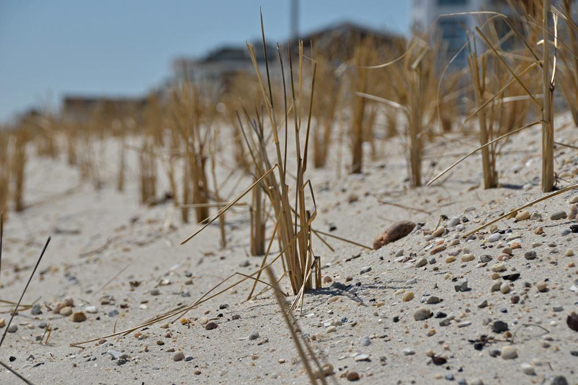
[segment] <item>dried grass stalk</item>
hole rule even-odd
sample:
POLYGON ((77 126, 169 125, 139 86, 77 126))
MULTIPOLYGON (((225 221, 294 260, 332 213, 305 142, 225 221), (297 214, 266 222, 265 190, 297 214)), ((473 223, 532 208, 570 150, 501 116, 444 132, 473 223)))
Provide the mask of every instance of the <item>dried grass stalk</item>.
POLYGON ((554 98, 554 83, 551 70, 550 40, 551 30, 548 23, 550 8, 550 0, 544 0, 543 5, 543 50, 542 54, 543 84, 543 93, 544 97, 543 108, 542 137, 542 188, 543 192, 551 192, 554 187, 554 110, 553 106, 554 98))

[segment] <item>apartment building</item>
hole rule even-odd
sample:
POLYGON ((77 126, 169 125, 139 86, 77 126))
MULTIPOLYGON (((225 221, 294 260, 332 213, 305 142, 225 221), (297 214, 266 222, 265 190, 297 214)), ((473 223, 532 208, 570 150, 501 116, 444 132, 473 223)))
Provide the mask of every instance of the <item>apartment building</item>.
MULTIPOLYGON (((498 11, 507 14, 511 11, 508 0, 413 0, 412 7, 412 28, 418 31, 431 31, 430 36, 439 36, 446 44, 449 57, 453 57, 460 49, 466 41, 467 31, 473 31, 476 25, 480 24, 480 17, 477 15, 460 15, 448 17, 439 17, 443 15, 466 12, 485 10, 498 11), (428 30, 435 23, 434 29, 428 30)), ((467 64, 466 52, 462 52, 455 62, 456 66, 463 66, 467 64)), ((520 2, 531 7, 532 0, 514 0, 514 2, 520 2)), ((561 2, 559 0, 553 0, 553 4, 561 2)))

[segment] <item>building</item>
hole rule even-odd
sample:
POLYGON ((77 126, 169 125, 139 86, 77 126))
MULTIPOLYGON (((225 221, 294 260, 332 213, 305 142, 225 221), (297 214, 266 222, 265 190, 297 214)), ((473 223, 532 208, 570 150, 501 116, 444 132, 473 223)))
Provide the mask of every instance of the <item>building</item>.
MULTIPOLYGON (((412 27, 419 32, 427 32, 431 36, 439 36, 445 44, 445 47, 450 58, 456 55, 467 40, 467 31, 474 31, 475 27, 480 24, 480 17, 477 15, 460 15, 445 17, 439 16, 449 14, 484 10, 497 11, 508 15, 512 14, 510 0, 413 0, 412 9, 412 27)), ((461 67, 467 65, 467 53, 465 49, 456 59, 455 64, 461 67)), ((533 7, 533 0, 513 0, 512 3, 518 3, 531 10, 533 7)), ((560 1, 553 0, 553 3, 560 1)))
MULTIPOLYGON (((334 61, 343 62, 350 60, 353 57, 355 50, 364 39, 371 39, 376 46, 383 47, 394 47, 396 48, 405 43, 405 39, 398 35, 389 32, 374 29, 361 25, 349 22, 344 22, 331 25, 327 27, 301 36, 299 39, 303 41, 305 50, 308 51, 311 42, 313 46, 314 55, 323 55, 327 57, 331 57, 334 61)), ((293 51, 296 52, 297 44, 295 41, 293 51)))
MULTIPOLYGON (((254 69, 247 46, 225 46, 212 51, 204 57, 199 59, 182 57, 175 59, 172 63, 173 78, 174 84, 183 81, 210 82, 219 82, 239 72, 247 72, 254 73, 254 69)), ((262 42, 254 42, 255 54, 259 66, 264 70, 265 58, 262 42)), ((275 47, 269 44, 267 47, 267 52, 270 66, 277 61, 277 51, 275 47)))
POLYGON ((101 116, 113 119, 117 118, 121 119, 129 116, 133 117, 142 114, 147 105, 148 101, 147 97, 139 98, 115 98, 91 96, 66 96, 63 101, 62 110, 62 117, 67 120, 73 122, 84 122, 92 118, 97 114, 101 116))
MULTIPOLYGON (((483 9, 487 9, 491 6, 492 0, 413 0, 412 13, 412 27, 419 32, 427 32, 431 36, 435 36, 441 38, 444 43, 449 58, 454 57, 460 50, 467 40, 467 31, 473 31, 479 20, 475 15, 460 15, 448 17, 440 17, 441 15, 455 13, 478 11, 483 9)), ((464 50, 455 60, 455 66, 462 67, 467 65, 467 52, 464 50)))
MULTIPOLYGON (((193 80, 197 82, 217 82, 221 83, 229 77, 240 72, 254 74, 254 68, 247 47, 243 46, 225 46, 210 52, 207 56, 200 58, 178 58, 172 62, 173 78, 173 83, 185 80, 193 80)), ((331 25, 325 28, 299 36, 299 40, 303 41, 306 54, 308 54, 311 42, 313 43, 314 55, 326 54, 337 60, 342 62, 351 58, 355 49, 363 39, 370 37, 379 45, 390 45, 400 41, 401 37, 390 33, 376 30, 352 23, 344 22, 331 25)), ((271 77, 280 77, 277 50, 276 45, 268 44, 267 49, 271 77)), ((261 73, 265 73, 265 58, 262 41, 253 42, 257 61, 261 73)), ((298 40, 294 39, 290 42, 292 51, 296 56, 298 53, 298 40)), ((286 56, 284 59, 286 66, 288 63, 286 56)))

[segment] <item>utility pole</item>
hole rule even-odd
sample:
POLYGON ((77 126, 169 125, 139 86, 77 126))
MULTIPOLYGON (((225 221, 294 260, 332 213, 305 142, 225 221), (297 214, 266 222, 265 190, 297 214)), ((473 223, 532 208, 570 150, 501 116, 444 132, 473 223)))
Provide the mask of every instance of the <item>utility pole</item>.
POLYGON ((291 2, 290 21, 290 34, 291 40, 295 41, 298 37, 299 7, 299 0, 290 0, 291 2))

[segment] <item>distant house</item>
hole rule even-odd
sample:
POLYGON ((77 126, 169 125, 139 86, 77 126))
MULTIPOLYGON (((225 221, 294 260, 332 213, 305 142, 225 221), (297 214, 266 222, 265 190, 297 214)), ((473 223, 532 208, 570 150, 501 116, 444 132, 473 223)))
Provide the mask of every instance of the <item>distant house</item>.
MULTIPOLYGON (((246 46, 225 46, 212 51, 203 58, 197 59, 180 57, 174 60, 172 64, 172 68, 175 82, 184 81, 218 82, 238 72, 249 72, 254 73, 254 68, 248 50, 246 46)), ((258 64, 264 68, 265 59, 263 45, 260 41, 253 44, 255 48, 255 54, 258 64)), ((271 45, 267 46, 269 60, 269 64, 274 63, 277 58, 276 49, 271 45)))
POLYGON ((127 116, 132 116, 140 114, 147 105, 148 98, 120 98, 98 97, 76 96, 65 96, 62 108, 62 117, 67 120, 77 122, 85 121, 91 118, 96 114, 110 118, 123 118, 127 116))
MULTIPOLYGON (((374 29, 361 25, 349 22, 334 24, 327 27, 299 37, 303 42, 308 54, 311 42, 312 42, 314 55, 324 55, 338 61, 346 61, 352 58, 355 50, 363 40, 370 38, 377 46, 390 47, 404 41, 403 37, 386 31, 382 31, 374 29)), ((298 44, 293 42, 295 52, 298 44)))
MULTIPOLYGON (((179 58, 173 61, 172 66, 175 82, 186 80, 217 82, 222 82, 235 73, 241 72, 254 73, 254 68, 248 50, 246 46, 225 46, 211 52, 201 59, 179 58)), ((314 55, 325 54, 336 60, 345 61, 352 57, 355 49, 363 39, 371 37, 376 44, 390 45, 403 38, 393 34, 373 29, 352 23, 345 22, 332 25, 322 29, 300 36, 299 39, 304 41, 305 53, 309 56, 310 42, 313 42, 314 55)), ((268 44, 267 49, 270 72, 272 77, 280 76, 279 71, 277 45, 268 44)), ((254 42, 256 58, 260 70, 264 73, 265 69, 265 57, 262 42, 254 42)), ((290 43, 292 52, 296 55, 298 51, 298 44, 295 40, 290 43)), ((287 66, 286 55, 286 45, 281 41, 285 63, 287 66)))

